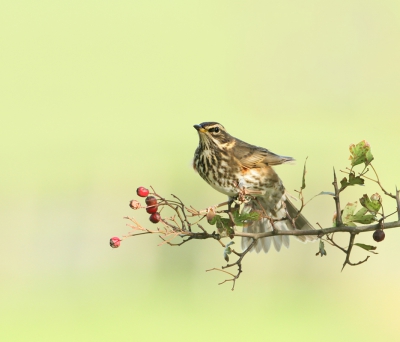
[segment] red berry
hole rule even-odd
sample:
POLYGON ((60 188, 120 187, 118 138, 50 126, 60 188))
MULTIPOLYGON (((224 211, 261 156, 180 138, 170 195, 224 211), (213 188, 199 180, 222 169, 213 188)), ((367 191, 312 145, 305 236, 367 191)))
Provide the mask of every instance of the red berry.
POLYGON ((151 214, 149 219, 151 219, 149 220, 153 223, 158 223, 161 219, 161 217, 159 213, 158 212, 154 212, 156 213, 151 214))
POLYGON ((137 187, 137 195, 141 197, 145 197, 148 196, 149 192, 149 190, 143 187, 139 187, 138 189, 137 187))
POLYGON ((379 230, 376 230, 373 234, 373 238, 376 242, 380 242, 384 240, 385 236, 385 234, 383 230, 377 229, 379 230))
POLYGON ((113 248, 118 248, 120 246, 121 240, 119 237, 112 237, 110 240, 110 246, 113 248))
POLYGON ((158 209, 157 206, 151 206, 146 208, 147 213, 148 213, 152 214, 157 212, 158 209))

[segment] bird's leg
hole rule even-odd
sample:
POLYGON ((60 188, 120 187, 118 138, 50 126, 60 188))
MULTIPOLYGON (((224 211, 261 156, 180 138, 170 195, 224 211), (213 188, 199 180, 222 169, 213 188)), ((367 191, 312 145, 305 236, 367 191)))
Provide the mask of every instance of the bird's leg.
POLYGON ((237 197, 238 200, 243 203, 244 202, 248 201, 248 198, 246 197, 254 197, 261 196, 265 194, 265 191, 249 189, 241 182, 238 182, 236 186, 239 190, 237 197))
POLYGON ((228 197, 228 212, 231 212, 232 205, 235 201, 235 198, 233 197, 228 197))
POLYGON ((233 197, 229 197, 228 204, 228 208, 226 212, 228 214, 230 221, 230 226, 233 227, 235 226, 235 222, 233 214, 233 213, 236 209, 238 211, 240 207, 240 204, 239 204, 234 201, 238 198, 233 197), (235 204, 234 208, 232 208, 232 205, 234 202, 235 204))

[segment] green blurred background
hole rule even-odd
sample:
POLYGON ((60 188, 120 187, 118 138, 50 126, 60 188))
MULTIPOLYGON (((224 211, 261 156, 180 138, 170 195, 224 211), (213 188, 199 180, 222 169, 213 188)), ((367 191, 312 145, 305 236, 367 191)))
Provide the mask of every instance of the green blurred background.
MULTIPOLYGON (((216 285, 226 277, 220 273, 205 273, 206 269, 223 266, 222 249, 213 241, 196 241, 178 248, 156 245, 161 241, 154 235, 125 240, 120 249, 109 248, 109 237, 128 233, 123 216, 135 214, 140 223, 151 225, 146 214, 134 212, 127 206, 138 186, 154 186, 161 195, 175 194, 199 209, 224 201, 224 196, 215 192, 191 169, 191 160, 199 139, 192 125, 205 121, 220 121, 234 136, 299 160, 295 166, 280 166, 278 171, 290 193, 300 185, 304 158, 308 158, 307 199, 321 191, 332 191, 332 167, 343 170, 348 164, 348 145, 366 139, 371 143, 380 177, 389 191, 400 185, 398 154, 400 97, 400 1, 161 1, 3 1, 0 6, 0 112, 1 180, 0 184, 1 226, 1 341, 106 341, 110 340, 169 341, 265 341, 353 341, 395 341, 400 337, 398 318, 400 278, 399 261, 400 230, 392 229, 367 263, 340 271, 345 254, 327 246, 328 257, 316 257, 317 244, 302 244, 294 240, 290 249, 245 257, 244 272, 232 293, 230 284, 216 285)), ((309 221, 330 227, 334 208, 332 198, 319 196, 305 208, 309 221)), ((343 196, 343 203, 380 190, 372 185, 350 189, 343 196)), ((357 241, 376 245, 370 233, 360 236, 357 241)), ((367 255, 359 249, 351 255, 354 263, 367 255)), ((385 197, 387 213, 395 206, 385 197)))

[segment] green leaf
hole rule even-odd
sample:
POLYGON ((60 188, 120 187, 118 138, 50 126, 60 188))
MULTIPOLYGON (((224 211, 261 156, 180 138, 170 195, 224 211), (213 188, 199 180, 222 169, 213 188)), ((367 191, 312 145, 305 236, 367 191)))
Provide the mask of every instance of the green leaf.
POLYGON ((346 222, 344 222, 345 225, 351 227, 356 227, 357 226, 354 222, 350 221, 346 222))
POLYGON ((223 253, 225 261, 228 262, 229 262, 229 258, 228 254, 224 251, 224 255, 223 253))
POLYGON ((235 210, 237 211, 233 211, 232 213, 234 220, 235 225, 239 226, 243 226, 243 224, 247 221, 251 220, 252 221, 257 221, 260 219, 260 215, 258 212, 254 212, 246 213, 239 214, 239 211, 235 210))
POLYGON ((365 215, 368 211, 366 208, 362 208, 358 210, 354 216, 361 216, 365 215))
POLYGON ((349 175, 349 181, 345 176, 341 181, 341 186, 340 190, 342 191, 343 190, 348 186, 359 185, 363 185, 364 183, 364 179, 359 176, 355 176, 355 173, 353 172, 352 171, 349 175))
POLYGON ((340 182, 341 186, 340 190, 344 190, 349 184, 346 177, 344 177, 340 182))
POLYGON ((365 158, 366 156, 366 162, 367 160, 366 164, 372 163, 371 162, 374 158, 372 154, 370 148, 366 153, 365 158))
POLYGON ((229 235, 228 230, 230 230, 231 229, 230 224, 230 220, 225 218, 221 218, 220 216, 219 220, 217 220, 216 224, 217 228, 221 234, 222 233, 227 232, 229 235))
POLYGON ((224 251, 223 255, 224 253, 224 259, 227 261, 225 262, 229 262, 229 254, 233 253, 232 252, 231 248, 230 247, 233 243, 234 245, 234 241, 232 241, 228 243, 225 247, 224 251))
MULTIPOLYGON (((374 199, 372 200, 369 198, 367 194, 364 194, 362 198, 360 198, 360 204, 372 213, 377 214, 381 207, 381 203, 380 200, 374 199)), ((373 198, 378 198, 380 199, 380 197, 377 193, 370 197, 373 198)))
POLYGON ((369 214, 369 215, 358 216, 354 216, 351 218, 352 222, 355 222, 363 224, 369 224, 378 220, 376 218, 374 215, 369 214))
POLYGON ((221 236, 222 237, 231 236, 233 233, 234 232, 231 226, 230 225, 230 219, 224 218, 223 218, 219 215, 215 215, 211 221, 209 223, 212 225, 216 225, 218 231, 221 236))
POLYGON ((375 246, 368 245, 360 243, 354 243, 355 246, 358 246, 368 251, 375 250, 376 250, 377 247, 375 246))
POLYGON ((355 173, 353 172, 352 171, 349 175, 349 185, 363 185, 364 183, 364 179, 363 179, 359 176, 355 176, 355 173))
POLYGON ((221 217, 220 215, 216 215, 209 221, 207 222, 211 225, 215 225, 219 218, 221 218, 221 217))
MULTIPOLYGON (((224 218, 217 214, 209 221, 208 221, 210 225, 216 225, 218 231, 221 237, 230 237, 234 234, 234 230, 232 226, 231 218, 224 218)), ((234 221, 234 225, 238 226, 242 226, 245 222, 250 220, 255 221, 260 219, 260 214, 257 212, 252 212, 248 213, 240 214, 238 210, 233 210, 232 214, 234 221)))
POLYGON ((348 203, 343 210, 342 215, 342 219, 344 224, 348 226, 356 226, 352 221, 352 219, 355 209, 357 205, 357 202, 352 202, 354 203, 348 203))

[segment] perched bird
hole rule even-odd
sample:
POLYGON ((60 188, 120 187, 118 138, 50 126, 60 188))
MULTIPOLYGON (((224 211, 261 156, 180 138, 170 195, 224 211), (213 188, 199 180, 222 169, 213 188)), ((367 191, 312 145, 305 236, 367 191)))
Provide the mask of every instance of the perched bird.
MULTIPOLYGON (((194 155, 193 167, 208 184, 218 191, 228 196, 230 200, 236 199, 240 193, 246 193, 251 195, 252 199, 244 204, 243 212, 248 213, 254 211, 263 212, 267 217, 263 217, 257 221, 250 221, 244 225, 243 232, 254 233, 260 233, 272 230, 272 221, 276 230, 292 230, 296 229, 305 230, 314 229, 302 214, 298 214, 298 210, 294 207, 285 194, 285 189, 281 180, 271 166, 295 161, 290 157, 277 155, 264 148, 249 144, 230 135, 221 124, 214 122, 204 122, 194 126, 199 135, 199 144, 194 155), (293 228, 292 218, 296 218, 293 228)), ((289 248, 289 236, 285 235, 271 237, 259 239, 252 250, 269 252, 272 240, 276 250, 280 251, 282 244, 289 248)), ((242 242, 242 250, 246 249, 252 242, 251 238, 243 237, 242 242)), ((303 242, 315 240, 317 236, 295 236, 303 242)))

